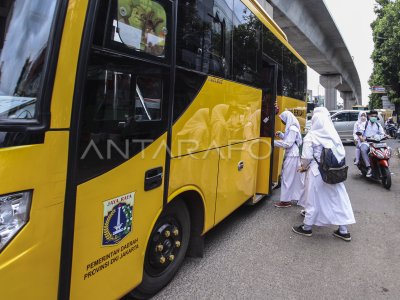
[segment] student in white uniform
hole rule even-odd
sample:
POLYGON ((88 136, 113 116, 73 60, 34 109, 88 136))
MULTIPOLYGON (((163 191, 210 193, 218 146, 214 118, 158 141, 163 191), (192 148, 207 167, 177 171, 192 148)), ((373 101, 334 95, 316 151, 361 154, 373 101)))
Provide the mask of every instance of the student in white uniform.
POLYGON ((360 148, 361 152, 361 156, 364 161, 365 165, 368 169, 366 177, 372 177, 372 170, 370 166, 369 155, 368 156, 369 148, 369 144, 367 141, 368 138, 372 138, 381 140, 385 137, 385 133, 383 127, 378 121, 378 111, 370 111, 368 114, 368 120, 365 125, 365 129, 362 136, 360 138, 362 142, 360 148))
POLYGON ((278 116, 285 125, 285 133, 278 132, 274 135, 281 138, 281 140, 274 140, 274 146, 286 149, 285 150, 285 155, 282 169, 281 188, 281 194, 280 201, 275 203, 274 205, 279 208, 291 207, 291 201, 299 201, 304 191, 304 174, 297 172, 301 164, 300 161, 300 157, 299 148, 302 143, 302 139, 300 131, 300 125, 296 117, 290 111, 285 111, 278 116))
MULTIPOLYGON (((331 116, 331 115, 328 110, 324 107, 316 107, 313 111, 313 116, 320 113, 325 115, 326 117, 330 118, 331 116)), ((304 192, 302 197, 298 203, 298 205, 303 207, 304 208, 305 208, 305 204, 306 198, 305 199, 305 194, 304 192)), ((302 209, 300 213, 304 218, 306 214, 306 213, 305 209, 302 209)), ((306 174, 305 181, 305 186, 307 186, 307 176, 306 174)))
POLYGON ((360 147, 362 143, 360 136, 361 135, 357 135, 357 133, 364 133, 366 121, 367 121, 367 116, 365 111, 360 111, 358 116, 358 120, 354 125, 353 132, 353 136, 355 143, 356 147, 355 154, 355 159, 354 163, 356 166, 359 162, 361 152, 360 147))
POLYGON ((305 187, 305 198, 304 205, 306 213, 303 225, 291 228, 295 233, 307 236, 312 236, 312 225, 323 226, 336 225, 340 227, 333 233, 333 235, 346 241, 350 241, 351 237, 346 225, 355 223, 355 219, 349 197, 346 190, 344 183, 332 184, 325 183, 322 179, 315 159, 319 160, 323 148, 332 149, 335 156, 338 161, 342 161, 345 156, 345 150, 338 134, 329 116, 325 113, 318 113, 313 116, 310 130, 304 140, 300 172, 307 171, 307 179, 305 187))

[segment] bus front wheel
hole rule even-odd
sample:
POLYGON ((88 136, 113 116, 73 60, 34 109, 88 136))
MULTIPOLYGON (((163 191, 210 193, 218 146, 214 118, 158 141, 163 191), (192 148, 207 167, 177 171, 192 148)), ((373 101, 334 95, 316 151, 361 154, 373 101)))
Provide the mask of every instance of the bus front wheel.
POLYGON ((187 251, 190 238, 190 215, 186 205, 180 201, 174 201, 168 205, 160 216, 155 225, 149 240, 146 252, 144 264, 144 270, 142 283, 134 290, 129 294, 136 299, 148 299, 158 292, 170 282, 180 267, 183 261, 187 251))

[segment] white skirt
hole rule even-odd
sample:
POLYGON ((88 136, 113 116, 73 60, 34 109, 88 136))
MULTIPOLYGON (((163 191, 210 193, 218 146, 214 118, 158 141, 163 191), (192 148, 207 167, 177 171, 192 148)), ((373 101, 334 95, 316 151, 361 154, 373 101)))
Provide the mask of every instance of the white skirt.
POLYGON ((301 204, 306 209, 306 215, 304 219, 304 224, 309 225, 325 226, 330 225, 345 225, 354 224, 355 220, 350 200, 345 187, 344 183, 334 184, 328 184, 323 181, 321 175, 319 174, 315 176, 311 169, 307 173, 304 197, 301 204))
POLYGON ((281 186, 281 198, 280 196, 281 201, 298 201, 301 199, 304 192, 304 182, 305 178, 304 173, 300 173, 297 171, 300 167, 301 164, 299 156, 289 156, 284 159, 282 171, 281 186))

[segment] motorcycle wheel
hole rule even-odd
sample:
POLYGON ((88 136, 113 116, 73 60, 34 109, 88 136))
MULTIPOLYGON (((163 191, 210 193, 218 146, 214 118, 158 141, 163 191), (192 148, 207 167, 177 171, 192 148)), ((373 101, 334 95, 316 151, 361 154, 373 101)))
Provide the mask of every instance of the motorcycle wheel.
POLYGON ((388 167, 382 167, 381 172, 382 170, 382 183, 383 187, 389 190, 391 186, 391 173, 388 167))

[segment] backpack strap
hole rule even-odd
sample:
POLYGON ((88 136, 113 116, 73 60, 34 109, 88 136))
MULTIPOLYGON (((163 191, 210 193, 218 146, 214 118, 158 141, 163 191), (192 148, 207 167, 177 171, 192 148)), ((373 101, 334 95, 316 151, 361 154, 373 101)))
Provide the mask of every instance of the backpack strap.
POLYGON ((368 120, 367 120, 364 130, 364 134, 368 126, 370 121, 368 120))
MULTIPOLYGON (((369 119, 366 123, 364 130, 364 134, 365 133, 368 126, 370 122, 370 121, 369 119)), ((381 124, 379 123, 381 122, 377 122, 374 124, 377 124, 378 128, 379 130, 379 128, 383 128, 381 124)))
POLYGON ((315 160, 319 167, 321 164, 321 163, 317 161, 317 160, 313 154, 314 161, 315 160))
MULTIPOLYGON (((315 161, 318 165, 319 166, 321 166, 322 162, 318 162, 318 161, 314 155, 313 156, 313 157, 315 161)), ((325 148, 323 148, 321 153, 320 160, 322 155, 322 154, 325 150, 325 148)))

